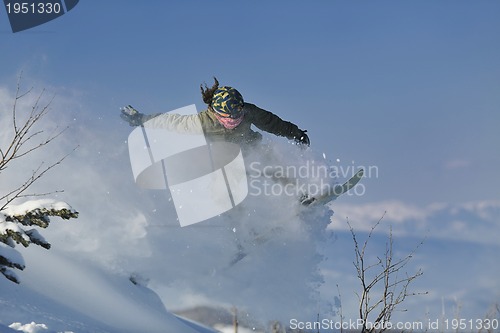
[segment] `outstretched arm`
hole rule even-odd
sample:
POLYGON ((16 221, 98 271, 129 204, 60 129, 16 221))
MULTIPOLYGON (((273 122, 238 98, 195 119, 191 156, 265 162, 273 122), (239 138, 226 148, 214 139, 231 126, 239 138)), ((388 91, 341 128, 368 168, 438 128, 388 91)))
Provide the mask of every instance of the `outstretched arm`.
POLYGON ((120 117, 124 120, 128 122, 130 126, 138 126, 142 125, 147 121, 161 114, 157 114, 151 115, 146 115, 141 113, 130 105, 128 105, 120 109, 121 112, 120 117))
POLYGON ((294 140, 302 144, 310 145, 310 141, 305 130, 301 130, 298 126, 288 121, 286 121, 271 112, 267 111, 249 103, 245 103, 245 108, 246 116, 250 117, 253 124, 258 128, 262 130, 279 136, 283 136, 291 140, 294 140))
POLYGON ((203 132, 198 114, 188 115, 181 115, 173 113, 160 113, 149 115, 142 114, 131 106, 129 105, 121 109, 121 118, 128 122, 130 126, 141 126, 143 125, 147 128, 151 128, 164 129, 172 132, 183 133, 188 133, 199 134, 203 132))

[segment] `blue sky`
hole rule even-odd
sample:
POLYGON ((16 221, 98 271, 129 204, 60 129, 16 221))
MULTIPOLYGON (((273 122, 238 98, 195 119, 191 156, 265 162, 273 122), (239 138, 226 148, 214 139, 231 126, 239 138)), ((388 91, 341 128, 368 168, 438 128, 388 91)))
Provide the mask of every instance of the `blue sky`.
POLYGON ((458 1, 368 2, 294 1, 231 3, 223 1, 218 2, 108 1, 82 1, 69 13, 51 22, 24 32, 11 34, 5 10, 0 11, 0 30, 2 43, 0 79, 4 85, 13 82, 20 69, 28 77, 53 86, 81 92, 85 98, 85 108, 80 111, 80 117, 109 119, 109 126, 118 126, 117 107, 130 103, 146 113, 166 111, 192 103, 202 108, 198 85, 216 75, 222 83, 236 86, 247 100, 274 112, 308 130, 314 149, 342 165, 376 165, 379 170, 379 178, 365 180, 367 195, 356 199, 362 202, 396 198, 421 204, 493 199, 498 198, 500 156, 497 152, 500 141, 500 93, 500 46, 498 42, 500 3, 493 1, 458 1))
MULTIPOLYGON (((439 311, 441 297, 452 297, 454 293, 471 302, 474 295, 481 295, 483 304, 499 298, 498 270, 493 253, 498 253, 498 235, 500 144, 500 1, 273 1, 179 1, 83 0, 68 14, 41 26, 15 34, 11 32, 4 7, 0 8, 0 29, 1 49, 0 86, 13 88, 21 70, 25 86, 47 87, 63 105, 72 105, 60 119, 71 119, 82 135, 77 157, 84 157, 89 165, 81 166, 81 178, 96 179, 94 184, 81 184, 75 179, 66 193, 78 193, 80 185, 91 193, 74 200, 86 204, 96 217, 76 226, 75 243, 96 230, 100 232, 100 210, 113 211, 113 193, 129 208, 139 201, 131 179, 122 180, 124 172, 107 171, 107 162, 116 167, 126 152, 124 143, 131 129, 118 116, 119 108, 129 103, 146 114, 167 111, 193 103, 203 109, 198 86, 215 75, 222 84, 236 86, 246 99, 308 130, 314 151, 325 154, 332 164, 338 166, 364 165, 378 167, 378 176, 362 180, 367 192, 362 196, 345 196, 333 203, 334 217, 333 230, 345 231, 343 217, 348 215, 365 231, 388 209, 387 220, 406 237, 429 237, 429 247, 424 249, 421 261, 435 267, 425 273, 424 284, 436 289, 432 305, 439 311), (477 283, 475 276, 458 276, 463 269, 480 269, 477 258, 484 260, 483 282, 477 283), (97 201, 104 193, 111 199, 105 202, 97 201), (460 254, 469 249, 471 255, 463 260, 460 254), (453 263, 453 270, 442 262, 453 263), (94 141, 103 138, 100 146, 94 141)), ((125 218, 121 209, 114 210, 119 219, 108 232, 113 241, 125 218)), ((117 250, 113 242, 102 242, 113 253, 127 247, 128 243, 117 250)), ((342 237, 337 246, 340 252, 349 238, 342 237)), ((483 307, 470 310, 476 315, 483 315, 483 307)), ((347 266, 352 260, 342 255, 347 266)))

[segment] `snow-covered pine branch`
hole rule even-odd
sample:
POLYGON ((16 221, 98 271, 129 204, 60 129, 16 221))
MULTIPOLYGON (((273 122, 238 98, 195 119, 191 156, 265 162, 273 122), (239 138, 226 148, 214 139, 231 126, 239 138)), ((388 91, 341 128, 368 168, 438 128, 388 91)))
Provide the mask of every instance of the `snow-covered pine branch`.
POLYGON ((78 213, 65 202, 59 202, 49 199, 42 199, 40 200, 31 200, 19 205, 8 206, 4 210, 0 211, 6 215, 6 221, 19 223, 25 226, 30 226, 35 225, 45 229, 50 222, 49 217, 52 216, 57 216, 63 219, 78 218, 78 213))
POLYGON ((28 229, 25 227, 36 226, 43 228, 48 228, 50 221, 50 217, 57 216, 63 219, 77 218, 79 213, 66 203, 47 199, 29 201, 19 205, 11 205, 0 211, 0 272, 8 279, 19 284, 19 280, 14 272, 9 269, 12 268, 23 270, 25 265, 21 255, 14 248, 16 244, 22 244, 25 248, 32 244, 38 245, 49 250, 51 246, 45 239, 35 228, 28 229))

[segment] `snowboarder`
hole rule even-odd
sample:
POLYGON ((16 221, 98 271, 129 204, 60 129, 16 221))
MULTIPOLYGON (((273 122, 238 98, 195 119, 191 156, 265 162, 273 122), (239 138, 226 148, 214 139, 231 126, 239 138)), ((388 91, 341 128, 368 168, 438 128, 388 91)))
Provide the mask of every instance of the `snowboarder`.
POLYGON ((140 126, 147 122, 154 127, 177 128, 184 130, 193 123, 193 117, 197 117, 205 135, 208 139, 222 140, 244 145, 253 145, 262 139, 262 135, 250 129, 252 124, 261 130, 296 141, 297 143, 309 146, 310 142, 305 130, 299 129, 297 125, 283 120, 276 115, 244 101, 242 96, 235 88, 228 86, 219 87, 219 83, 214 76, 215 83, 211 88, 200 86, 203 101, 207 104, 208 109, 197 114, 180 116, 176 114, 163 113, 151 115, 146 115, 139 112, 130 105, 122 109, 121 117, 132 126, 140 126))

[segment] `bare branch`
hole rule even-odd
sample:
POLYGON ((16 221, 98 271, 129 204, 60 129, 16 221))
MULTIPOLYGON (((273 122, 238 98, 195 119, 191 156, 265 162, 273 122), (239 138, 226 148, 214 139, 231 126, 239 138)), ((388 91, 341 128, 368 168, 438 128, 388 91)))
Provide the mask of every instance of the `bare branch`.
POLYGON ((343 326, 344 319, 343 312, 342 297, 340 291, 339 285, 338 284, 336 285, 339 297, 339 304, 340 302, 339 312, 341 325, 340 326, 340 333, 343 333, 343 326))
MULTIPOLYGON (((45 94, 45 88, 40 92, 36 98, 27 114, 26 118, 22 121, 18 120, 19 106, 18 101, 32 93, 33 88, 28 89, 26 92, 21 93, 21 84, 22 72, 18 79, 12 110, 12 115, 13 133, 5 148, 0 148, 0 174, 15 161, 26 157, 36 151, 48 145, 62 135, 69 127, 61 129, 57 127, 45 138, 40 137, 46 132, 40 129, 36 129, 42 118, 48 114, 55 95, 45 104, 41 106, 41 101, 45 94)), ((47 166, 42 161, 39 165, 22 183, 15 188, 0 196, 0 211, 17 198, 32 196, 41 196, 48 193, 40 193, 28 194, 26 191, 49 171, 64 161, 68 155, 72 153, 76 148, 68 154, 47 166)), ((61 191, 52 191, 51 193, 56 193, 61 191)))
POLYGON ((375 261, 371 263, 367 263, 367 252, 368 244, 376 229, 380 224, 386 213, 384 213, 381 218, 373 225, 361 247, 353 227, 347 218, 347 223, 350 230, 354 245, 355 255, 354 264, 359 281, 361 285, 361 293, 356 293, 359 303, 359 317, 362 321, 361 333, 370 333, 375 331, 380 332, 387 330, 386 325, 375 325, 372 327, 367 327, 368 318, 372 318, 371 322, 375 324, 383 324, 389 322, 395 309, 406 300, 407 297, 426 293, 410 293, 408 290, 411 283, 417 278, 423 274, 421 269, 411 275, 405 272, 403 277, 400 275, 415 253, 418 248, 423 244, 422 240, 409 254, 397 260, 394 257, 394 248, 392 228, 390 228, 385 250, 382 258, 377 256, 375 261), (377 290, 381 292, 379 296, 374 292, 377 290))
POLYGON ((43 196, 50 194, 62 192, 62 190, 47 192, 49 193, 43 193, 25 194, 26 191, 36 182, 41 178, 49 171, 62 163, 71 153, 75 151, 79 147, 76 147, 70 152, 55 162, 43 169, 42 170, 43 162, 42 162, 37 169, 34 170, 32 174, 23 184, 16 188, 12 190, 8 193, 0 197, 0 200, 5 200, 4 204, 0 206, 0 212, 13 201, 18 198, 24 197, 43 196))

